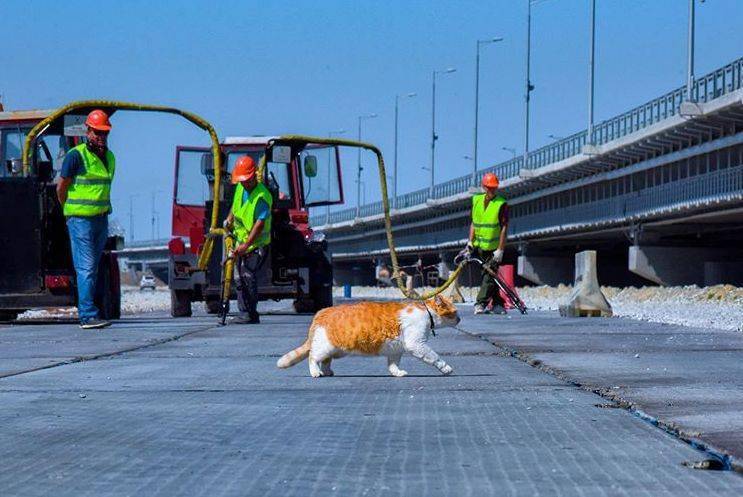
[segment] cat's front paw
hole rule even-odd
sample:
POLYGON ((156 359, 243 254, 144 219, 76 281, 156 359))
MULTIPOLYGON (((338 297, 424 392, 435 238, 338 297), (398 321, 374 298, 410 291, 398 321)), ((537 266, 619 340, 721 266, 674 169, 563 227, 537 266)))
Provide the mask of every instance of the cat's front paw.
POLYGON ((394 376, 397 377, 403 377, 407 375, 408 373, 407 371, 399 369, 398 369, 395 371, 390 373, 394 376))
POLYGON ((450 365, 446 364, 440 369, 440 372, 444 375, 449 375, 453 372, 453 368, 450 365))

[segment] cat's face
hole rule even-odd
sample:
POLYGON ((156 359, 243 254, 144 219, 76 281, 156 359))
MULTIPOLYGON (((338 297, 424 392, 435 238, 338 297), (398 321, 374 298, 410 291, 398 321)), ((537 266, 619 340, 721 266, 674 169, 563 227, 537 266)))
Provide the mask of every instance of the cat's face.
POLYGON ((438 296, 428 300, 427 304, 431 310, 435 312, 442 320, 442 327, 451 326, 455 326, 461 321, 456 307, 448 297, 438 296))

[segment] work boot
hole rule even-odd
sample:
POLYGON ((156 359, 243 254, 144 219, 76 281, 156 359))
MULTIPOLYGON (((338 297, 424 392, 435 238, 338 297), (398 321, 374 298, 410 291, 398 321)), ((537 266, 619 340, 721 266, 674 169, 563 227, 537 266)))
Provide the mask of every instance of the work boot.
POLYGON ((499 304, 494 304, 492 307, 491 312, 494 314, 506 314, 506 310, 503 305, 499 304))
POLYGON ((92 318, 80 322, 80 329, 98 329, 107 327, 111 325, 109 321, 96 318, 92 318))
POLYGON ((259 313, 253 314, 247 314, 241 315, 235 318, 234 323, 237 324, 259 324, 260 322, 259 313))
POLYGON ((489 312, 485 306, 481 304, 476 304, 474 307, 474 313, 475 315, 482 314, 488 314, 489 312))

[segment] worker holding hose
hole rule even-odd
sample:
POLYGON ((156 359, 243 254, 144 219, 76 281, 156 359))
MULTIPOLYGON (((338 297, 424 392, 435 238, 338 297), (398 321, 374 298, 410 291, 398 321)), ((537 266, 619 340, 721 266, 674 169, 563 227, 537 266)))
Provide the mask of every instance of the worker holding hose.
POLYGON ((231 174, 231 180, 236 186, 231 209, 224 223, 226 228, 232 227, 237 245, 234 252, 238 274, 237 289, 239 308, 246 311, 235 322, 250 324, 256 324, 260 322, 257 310, 258 294, 257 274, 266 259, 271 238, 271 218, 272 196, 268 189, 258 180, 256 167, 253 159, 245 154, 238 159, 231 174))
MULTIPOLYGON (((474 195, 472 199, 472 214, 467 249, 472 256, 483 261, 483 266, 489 265, 495 269, 502 260, 506 241, 508 221, 508 206, 504 197, 498 194, 499 181, 496 175, 492 173, 486 173, 482 179, 482 186, 485 192, 474 195)), ((482 275, 482 281, 476 301, 474 310, 474 314, 487 314, 491 312, 498 314, 505 314, 504 302, 499 293, 499 288, 491 275, 483 268, 482 275), (492 299, 492 307, 488 306, 492 299)))

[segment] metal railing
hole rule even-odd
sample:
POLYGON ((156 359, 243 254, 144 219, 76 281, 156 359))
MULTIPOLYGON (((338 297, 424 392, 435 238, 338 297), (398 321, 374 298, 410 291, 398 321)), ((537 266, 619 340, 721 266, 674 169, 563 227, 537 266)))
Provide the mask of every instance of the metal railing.
POLYGON ((691 177, 602 200, 521 216, 513 216, 509 225, 510 234, 514 236, 525 233, 545 231, 562 231, 570 228, 620 222, 634 218, 640 218, 659 211, 673 211, 719 201, 730 201, 743 198, 743 165, 723 169, 691 177))
MULTIPOLYGON (((680 87, 618 116, 602 121, 594 126, 593 137, 593 144, 602 145, 645 128, 677 114, 680 106, 684 99, 685 87, 680 87)), ((698 102, 708 102, 728 93, 743 88, 743 57, 706 75, 697 78, 694 85, 693 93, 698 102)), ((583 146, 587 143, 587 131, 581 131, 558 141, 529 152, 525 169, 536 169, 580 154, 583 146)), ((472 175, 466 175, 435 185, 432 193, 426 188, 398 196, 396 205, 399 209, 425 203, 428 198, 439 199, 466 192, 472 184, 472 175)), ((497 165, 478 171, 476 178, 477 185, 485 172, 495 172, 501 180, 517 176, 523 165, 523 157, 518 157, 497 165)), ((356 216, 356 208, 350 208, 330 214, 330 224, 353 220, 356 216)), ((359 214, 364 217, 382 213, 382 201, 362 206, 359 214)), ((313 216, 311 221, 313 225, 321 225, 326 223, 326 216, 313 216)))

